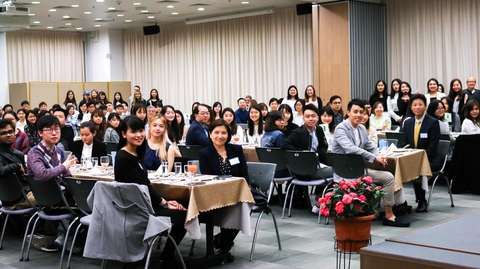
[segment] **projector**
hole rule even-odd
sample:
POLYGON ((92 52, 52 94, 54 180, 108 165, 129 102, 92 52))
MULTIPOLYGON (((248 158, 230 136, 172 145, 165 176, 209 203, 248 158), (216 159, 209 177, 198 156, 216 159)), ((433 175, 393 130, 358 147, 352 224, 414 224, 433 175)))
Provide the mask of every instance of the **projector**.
POLYGON ((1 6, 0 9, 0 15, 13 16, 28 16, 29 12, 29 8, 13 6, 1 6))

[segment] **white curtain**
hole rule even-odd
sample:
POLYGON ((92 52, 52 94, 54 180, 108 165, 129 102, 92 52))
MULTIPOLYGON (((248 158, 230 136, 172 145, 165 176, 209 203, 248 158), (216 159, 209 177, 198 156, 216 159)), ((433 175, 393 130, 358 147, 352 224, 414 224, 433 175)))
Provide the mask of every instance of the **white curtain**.
POLYGON ((296 84, 302 97, 306 86, 313 83, 313 56, 311 15, 305 16, 297 16, 294 8, 275 10, 274 14, 191 25, 180 24, 161 27, 160 35, 144 36, 141 30, 124 30, 124 44, 125 80, 132 80, 132 85, 140 85, 145 98, 147 98, 151 89, 156 88, 165 104, 170 104, 188 113, 193 102, 198 101, 212 105, 214 101, 221 101, 224 107, 230 106, 236 110, 236 100, 248 94, 259 102, 268 102, 271 97, 286 97, 288 85, 296 84))
POLYGON ((479 72, 480 16, 480 1, 474 0, 385 0, 387 7, 388 62, 390 80, 397 77, 410 83, 414 92, 419 91, 423 93, 427 93, 427 82, 429 78, 437 78, 444 86, 448 95, 450 81, 454 78, 460 78, 465 89, 465 80, 471 76, 478 78, 479 72))
POLYGON ((7 32, 7 57, 9 73, 9 83, 18 83, 35 81, 48 82, 82 82, 84 79, 84 61, 83 38, 82 33, 72 32, 46 31, 40 31, 23 30, 17 31, 7 32))

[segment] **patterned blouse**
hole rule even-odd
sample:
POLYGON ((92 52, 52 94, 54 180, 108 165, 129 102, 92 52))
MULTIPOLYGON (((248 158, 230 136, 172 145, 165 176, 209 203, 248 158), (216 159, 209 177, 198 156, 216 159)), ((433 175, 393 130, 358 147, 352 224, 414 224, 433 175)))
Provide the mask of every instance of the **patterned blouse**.
POLYGON ((218 157, 220 168, 221 174, 224 175, 232 175, 232 169, 229 161, 228 160, 228 156, 226 162, 223 162, 223 157, 219 154, 218 153, 218 157))

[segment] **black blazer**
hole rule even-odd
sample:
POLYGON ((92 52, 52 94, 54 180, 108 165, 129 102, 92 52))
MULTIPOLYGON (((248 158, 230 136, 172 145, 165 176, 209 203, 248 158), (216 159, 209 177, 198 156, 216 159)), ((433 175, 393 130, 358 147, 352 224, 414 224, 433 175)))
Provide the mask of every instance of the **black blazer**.
MULTIPOLYGON (((291 150, 302 151, 306 150, 309 151, 311 146, 311 141, 310 134, 306 127, 303 126, 296 129, 284 140, 282 144, 281 149, 286 150, 291 150)), ((316 152, 317 152, 318 160, 324 164, 328 164, 327 153, 328 145, 326 141, 323 129, 317 126, 316 130, 316 134, 318 141, 318 146, 316 152)))
POLYGON ((208 131, 205 126, 204 126, 195 120, 191 124, 186 135, 186 145, 199 145, 203 147, 207 147, 211 144, 210 139, 208 135, 208 131))
MULTIPOLYGON (((199 160, 200 170, 202 174, 218 175, 222 175, 220 169, 220 165, 218 157, 218 153, 211 143, 209 146, 203 149, 199 153, 199 160)), ((232 166, 232 176, 243 177, 249 184, 248 169, 245 157, 243 151, 242 147, 238 145, 226 144, 227 158, 229 160, 238 157, 239 163, 232 166)))
MULTIPOLYGON (((421 124, 420 132, 420 136, 418 139, 418 144, 416 148, 425 150, 428 156, 431 168, 434 171, 441 169, 441 162, 440 157, 437 153, 437 149, 439 141, 440 133, 440 129, 438 120, 426 114, 423 121, 421 124), (427 138, 422 138, 422 134, 427 134, 427 138)), ((404 137, 403 146, 410 144, 409 148, 414 148, 414 132, 416 121, 416 117, 411 117, 404 121, 404 125, 403 129, 404 137)))
MULTIPOLYGON (((106 144, 95 139, 93 140, 92 157, 96 157, 100 158, 102 156, 107 156, 106 144)), ((77 140, 79 141, 74 141, 72 151, 75 156, 80 163, 84 144, 82 140, 77 140)))

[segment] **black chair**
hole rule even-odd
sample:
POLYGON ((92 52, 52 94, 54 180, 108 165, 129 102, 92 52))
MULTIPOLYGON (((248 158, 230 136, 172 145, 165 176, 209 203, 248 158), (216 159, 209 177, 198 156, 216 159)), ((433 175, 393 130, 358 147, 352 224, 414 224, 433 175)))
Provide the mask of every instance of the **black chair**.
POLYGON ((451 182, 446 175, 444 171, 447 161, 448 157, 448 153, 450 149, 450 141, 448 140, 440 140, 437 148, 437 152, 440 156, 441 159, 443 159, 443 164, 440 170, 438 171, 434 171, 432 176, 436 176, 433 182, 429 195, 427 203, 427 210, 431 202, 430 201, 431 197, 434 190, 435 185, 438 179, 441 178, 445 179, 448 188, 448 192, 450 196, 451 203, 451 207, 454 207, 454 205, 451 188, 451 182))
MULTIPOLYGON (((332 166, 333 172, 339 176, 339 177, 349 179, 358 178, 369 174, 363 158, 361 155, 351 154, 345 154, 327 153, 328 157, 332 166)), ((318 221, 316 222, 320 223, 321 215, 319 212, 318 221)), ((329 224, 328 218, 325 219, 325 224, 329 224)))
MULTIPOLYGON (((288 170, 288 168, 284 153, 284 151, 278 148, 268 148, 256 147, 256 152, 260 162, 268 163, 272 163, 276 164, 276 172, 281 171, 288 170)), ((281 182, 288 182, 294 179, 288 171, 290 175, 286 177, 282 177, 274 178, 274 186, 277 192, 277 193, 281 206, 283 202, 281 195, 282 194, 280 188, 278 184, 281 182)))
POLYGON ((107 154, 111 154, 112 151, 117 151, 118 147, 118 143, 110 142, 105 142, 106 146, 107 154))
POLYGON ((402 146, 404 140, 404 136, 402 132, 385 132, 386 138, 389 139, 397 139, 397 146, 402 146))
POLYGON ((185 158, 193 160, 198 160, 199 158, 199 152, 202 148, 201 146, 197 145, 178 145, 178 147, 183 158, 185 158))
MULTIPOLYGON (((327 185, 333 182, 333 179, 329 179, 321 178, 309 180, 300 180, 311 175, 315 175, 319 169, 319 163, 317 157, 316 152, 302 151, 288 151, 290 150, 284 152, 288 167, 294 178, 291 183, 287 189, 286 197, 291 196, 288 213, 288 217, 291 217, 291 209, 293 198, 293 194, 297 185, 303 187, 304 194, 310 204, 308 192, 308 187, 311 186, 312 187, 321 185, 327 183, 327 185), (290 192, 291 188, 293 190, 290 192)), ((285 199, 282 211, 282 218, 284 218, 284 212, 286 208, 287 199, 285 199)))
POLYGON ((62 191, 58 182, 54 179, 47 181, 38 181, 32 176, 26 176, 27 182, 31 189, 36 201, 39 205, 35 214, 29 219, 22 243, 20 261, 24 261, 24 249, 25 243, 31 222, 35 220, 31 233, 30 239, 27 250, 25 261, 29 261, 29 254, 34 232, 39 218, 50 221, 59 221, 65 230, 67 230, 61 220, 74 220, 79 214, 70 207, 62 191), (54 207, 61 205, 62 209, 52 211, 48 213, 43 210, 46 208, 54 207))
POLYGON ((22 209, 10 210, 1 205, 4 203, 15 203, 23 199, 28 202, 24 189, 15 173, 0 179, 0 215, 6 215, 0 239, 0 250, 4 249, 3 248, 3 241, 4 235, 9 218, 10 215, 17 215, 21 216, 34 214, 37 210, 33 207, 30 207, 22 209))
POLYGON ((266 205, 256 205, 252 208, 251 213, 260 213, 256 223, 253 238, 251 251, 250 256, 250 261, 252 261, 254 253, 258 230, 260 223, 263 214, 271 214, 273 219, 275 231, 276 231, 277 239, 279 250, 281 250, 281 243, 276 220, 272 210, 269 206, 269 202, 273 191, 274 183, 275 164, 267 163, 247 162, 249 178, 252 186, 258 186, 259 190, 267 194, 267 201, 266 205))
MULTIPOLYGON (((68 188, 72 193, 76 203, 79 210, 84 215, 77 217, 80 224, 76 228, 73 239, 71 243, 72 249, 75 244, 77 236, 82 226, 90 226, 91 215, 91 210, 87 202, 87 198, 97 181, 90 179, 72 178, 68 177, 65 180, 67 184, 68 188)), ((60 261, 60 268, 63 268, 63 260, 67 244, 65 241, 62 251, 60 261)), ((69 225, 65 237, 66 241, 69 239, 70 230, 76 222, 76 220, 69 225)), ((71 250, 68 257, 67 265, 66 269, 70 268, 71 257, 73 252, 71 250)))

